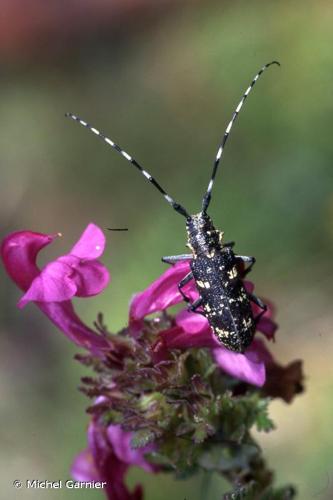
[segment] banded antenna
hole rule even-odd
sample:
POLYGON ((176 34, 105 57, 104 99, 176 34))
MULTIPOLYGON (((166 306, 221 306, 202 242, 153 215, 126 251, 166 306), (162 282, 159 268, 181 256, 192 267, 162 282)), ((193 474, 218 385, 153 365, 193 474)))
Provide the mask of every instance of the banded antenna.
POLYGON ((256 82, 264 71, 270 66, 274 64, 280 65, 279 61, 272 61, 272 62, 265 64, 256 75, 247 89, 233 114, 231 119, 227 127, 222 140, 219 145, 218 149, 214 163, 212 174, 208 186, 206 193, 204 196, 202 206, 202 212, 205 213, 209 205, 211 198, 211 194, 213 187, 216 175, 224 149, 226 143, 233 125, 247 97, 251 91, 254 86, 256 82))
POLYGON ((66 113, 65 116, 70 118, 78 123, 92 132, 123 156, 123 157, 138 169, 146 179, 154 185, 163 196, 165 199, 172 207, 175 210, 183 216, 187 218, 189 217, 189 215, 185 208, 174 200, 171 196, 169 196, 166 192, 151 174, 144 169, 138 162, 119 146, 101 132, 88 123, 77 116, 71 113, 66 113))

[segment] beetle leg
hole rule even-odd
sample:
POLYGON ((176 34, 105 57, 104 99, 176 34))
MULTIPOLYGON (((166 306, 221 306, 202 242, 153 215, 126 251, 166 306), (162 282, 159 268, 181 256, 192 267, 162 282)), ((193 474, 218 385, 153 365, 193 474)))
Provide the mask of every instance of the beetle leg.
POLYGON ((168 256, 162 257, 162 262, 168 263, 169 264, 173 264, 179 261, 190 260, 193 258, 192 254, 182 254, 180 255, 168 256))
POLYGON ((242 261, 244 264, 248 263, 249 265, 243 272, 243 277, 245 277, 251 270, 256 261, 255 257, 249 256, 247 256, 235 255, 235 258, 242 261))
POLYGON ((193 279, 193 275, 192 272, 190 272, 179 282, 178 287, 178 289, 182 296, 185 302, 190 303, 190 298, 187 296, 185 294, 182 289, 187 283, 193 279))
POLYGON ((231 242, 227 242, 223 244, 223 247, 227 247, 232 248, 235 244, 235 242, 233 241, 229 241, 231 242))
POLYGON ((253 302, 260 308, 265 312, 267 309, 267 305, 259 298, 254 294, 252 293, 248 293, 248 295, 249 299, 253 302))
POLYGON ((263 303, 263 301, 255 295, 251 293, 248 293, 248 298, 249 296, 250 301, 254 302, 258 307, 262 309, 262 310, 254 319, 255 323, 257 324, 260 320, 263 315, 267 310, 267 305, 263 303))
POLYGON ((202 305, 203 301, 203 300, 200 296, 198 299, 193 302, 193 304, 192 304, 188 307, 189 311, 193 312, 197 312, 196 310, 202 305))

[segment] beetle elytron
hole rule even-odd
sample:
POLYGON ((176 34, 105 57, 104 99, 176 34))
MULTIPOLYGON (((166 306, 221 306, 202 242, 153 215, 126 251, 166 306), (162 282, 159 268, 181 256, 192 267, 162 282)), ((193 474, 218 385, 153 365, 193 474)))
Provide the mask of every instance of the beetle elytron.
POLYGON ((141 167, 139 163, 114 142, 99 131, 77 116, 70 113, 65 114, 90 130, 117 151, 141 172, 160 192, 173 209, 186 218, 186 227, 188 238, 188 246, 192 253, 165 257, 161 258, 164 262, 172 264, 184 260, 189 260, 191 270, 180 282, 178 286, 183 298, 189 305, 189 310, 203 314, 208 320, 216 337, 224 346, 233 351, 243 352, 252 342, 258 320, 267 308, 259 298, 246 291, 242 279, 251 269, 255 261, 254 257, 237 255, 233 251, 233 242, 223 243, 223 233, 215 228, 207 212, 211 198, 211 194, 215 178, 225 145, 232 127, 246 99, 259 77, 271 64, 280 64, 276 61, 272 61, 261 68, 250 84, 233 114, 218 149, 208 187, 203 199, 201 212, 191 216, 184 207, 174 201, 151 175, 141 167), (200 297, 192 304, 182 289, 192 280, 194 280, 200 297), (254 318, 251 307, 251 302, 256 304, 263 310, 254 318))

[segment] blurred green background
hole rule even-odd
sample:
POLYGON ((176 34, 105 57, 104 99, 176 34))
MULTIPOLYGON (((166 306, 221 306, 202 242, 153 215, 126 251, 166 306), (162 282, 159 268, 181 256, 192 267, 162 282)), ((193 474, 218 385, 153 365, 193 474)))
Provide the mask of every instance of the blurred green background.
MULTIPOLYGON (((333 498, 333 339, 332 334, 333 146, 333 7, 330 1, 235 1, 89 1, 52 4, 39 1, 0 1, 3 16, 0 22, 1 214, 2 235, 22 228, 64 235, 42 254, 41 264, 69 250, 90 220, 102 227, 129 227, 129 233, 107 233, 108 243, 103 260, 113 273, 110 287, 96 299, 76 301, 78 311, 90 325, 100 310, 113 331, 125 324, 130 296, 145 287, 165 269, 159 257, 185 251, 184 222, 125 160, 77 125, 64 118, 65 111, 77 113, 110 135, 154 174, 169 193, 193 212, 198 211, 220 139, 238 101, 257 70, 266 62, 277 58, 283 66, 270 68, 253 91, 231 135, 215 186, 210 212, 217 226, 225 231, 226 239, 237 241, 237 252, 258 257, 253 274, 258 293, 276 303, 280 328, 271 352, 284 364, 296 358, 305 359, 306 391, 289 406, 276 400, 270 408, 278 430, 258 438, 280 483, 292 482, 298 486, 301 500, 333 498)), ((13 490, 12 479, 66 479, 73 456, 86 445, 87 399, 77 391, 80 376, 87 372, 71 359, 78 350, 31 305, 21 312, 15 308, 20 294, 1 269, 1 425, 0 498, 9 499, 103 498, 101 492, 13 490)), ((134 471, 129 478, 131 485, 138 479, 144 484, 147 500, 220 499, 225 487, 219 479, 200 477, 184 482, 134 471)))

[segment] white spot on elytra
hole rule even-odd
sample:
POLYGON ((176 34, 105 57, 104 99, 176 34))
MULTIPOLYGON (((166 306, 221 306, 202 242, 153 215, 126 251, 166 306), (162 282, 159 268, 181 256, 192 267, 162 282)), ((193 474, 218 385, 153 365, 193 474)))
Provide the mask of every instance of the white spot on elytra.
POLYGON ((236 267, 233 267, 229 272, 228 270, 228 274, 227 272, 229 278, 232 279, 236 277, 237 277, 237 271, 236 267))
POLYGON ((247 320, 244 318, 242 322, 245 328, 247 328, 251 326, 252 325, 252 321, 251 318, 247 318, 249 319, 247 320))
POLYGON ((218 332, 218 337, 228 337, 229 335, 229 331, 225 330, 223 330, 217 327, 216 330, 217 334, 218 332))

